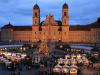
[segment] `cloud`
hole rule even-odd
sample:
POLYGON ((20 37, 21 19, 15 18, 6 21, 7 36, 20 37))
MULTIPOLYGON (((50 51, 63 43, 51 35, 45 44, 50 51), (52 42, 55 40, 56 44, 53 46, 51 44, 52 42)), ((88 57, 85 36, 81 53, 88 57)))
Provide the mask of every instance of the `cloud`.
POLYGON ((32 16, 32 10, 33 9, 27 9, 23 8, 25 9, 22 8, 18 9, 16 12, 16 10, 12 13, 15 13, 21 16, 32 16), (31 12, 29 12, 30 10, 31 12))
MULTIPOLYGON (((0 0, 0 24, 1 26, 5 24, 10 21, 14 24, 17 25, 24 25, 29 24, 27 25, 32 25, 32 9, 35 3, 36 3, 35 0, 0 0)), ((95 21, 96 21, 96 20, 100 15, 100 9, 99 11, 100 5, 100 0, 85 0, 87 1, 83 0, 68 0, 66 1, 69 7, 69 18, 70 16, 69 20, 70 24, 83 24, 81 25, 91 23, 95 21)), ((38 2, 37 2, 40 7, 41 11, 41 21, 45 19, 45 16, 49 14, 53 14, 56 20, 61 20, 62 6, 63 2, 64 3, 66 2, 63 0, 38 0, 38 2)))
POLYGON ((3 4, 8 3, 12 0, 0 0, 0 3, 5 3, 3 4))
MULTIPOLYGON (((96 21, 96 19, 100 16, 100 12, 99 7, 100 7, 99 3, 100 1, 98 0, 94 0, 90 1, 92 0, 83 1, 79 0, 81 1, 78 0, 76 0, 72 3, 71 1, 70 4, 70 10, 69 8, 70 12, 69 10, 70 20, 73 20, 77 22, 77 25, 78 24, 85 24, 90 23, 96 21), (78 22, 79 20, 81 22, 79 23, 78 22)), ((70 23, 71 23, 71 22, 70 21, 70 23)))

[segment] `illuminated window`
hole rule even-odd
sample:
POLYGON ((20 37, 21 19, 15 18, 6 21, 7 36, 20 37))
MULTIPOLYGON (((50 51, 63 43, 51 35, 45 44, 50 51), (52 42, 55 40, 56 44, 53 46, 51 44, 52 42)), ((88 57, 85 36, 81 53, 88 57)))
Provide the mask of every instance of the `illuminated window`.
POLYGON ((39 27, 39 31, 42 31, 42 29, 43 28, 39 27))
POLYGON ((60 27, 59 26, 58 31, 62 31, 62 28, 60 27))

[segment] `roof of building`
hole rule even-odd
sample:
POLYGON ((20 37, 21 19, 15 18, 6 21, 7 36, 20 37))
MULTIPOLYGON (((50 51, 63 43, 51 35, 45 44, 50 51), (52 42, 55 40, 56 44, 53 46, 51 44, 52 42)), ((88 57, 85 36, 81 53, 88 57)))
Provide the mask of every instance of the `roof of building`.
POLYGON ((68 7, 67 3, 64 3, 63 8, 68 8, 68 7))
POLYGON ((97 23, 100 23, 100 16, 97 21, 97 23))
POLYGON ((62 22, 60 20, 56 20, 56 21, 58 24, 58 26, 62 26, 62 22))
POLYGON ((89 26, 92 28, 100 28, 100 21, 99 21, 86 25, 89 26))
POLYGON ((39 8, 38 4, 35 4, 33 8, 34 9, 39 9, 39 8))
POLYGON ((14 26, 10 23, 5 25, 0 29, 13 29, 14 31, 18 31, 16 30, 21 31, 28 31, 32 30, 32 26, 14 26))
POLYGON ((100 28, 100 23, 91 23, 93 24, 83 25, 74 25, 72 26, 71 24, 70 28, 70 31, 90 31, 92 27, 93 28, 100 28))
POLYGON ((90 31, 91 29, 91 28, 87 26, 76 25, 74 26, 70 26, 70 31, 90 31))
POLYGON ((13 28, 13 26, 9 21, 9 24, 4 25, 1 29, 6 29, 13 28))
POLYGON ((100 18, 98 18, 96 22, 86 25, 74 25, 72 26, 71 24, 70 29, 72 31, 90 31, 92 27, 93 28, 100 28, 100 18))
POLYGON ((13 30, 16 31, 32 31, 32 26, 13 26, 13 30))

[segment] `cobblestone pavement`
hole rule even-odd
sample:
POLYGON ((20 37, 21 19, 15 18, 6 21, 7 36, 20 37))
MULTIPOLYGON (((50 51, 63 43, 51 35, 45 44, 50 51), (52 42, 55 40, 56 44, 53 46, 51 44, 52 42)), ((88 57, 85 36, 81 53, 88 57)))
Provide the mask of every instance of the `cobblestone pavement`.
MULTIPOLYGON (((17 70, 15 71, 16 75, 18 75, 18 72, 20 72, 20 75, 39 75, 39 69, 36 69, 34 68, 30 70, 26 70, 24 67, 22 71, 17 70)), ((11 75, 11 72, 13 71, 8 71, 4 66, 3 68, 0 64, 0 75, 11 75)))
MULTIPOLYGON (((38 69, 37 71, 35 70, 30 70, 28 71, 22 71, 21 70, 20 75, 40 75, 38 73, 38 69)), ((11 71, 0 71, 0 75, 11 75, 11 71)), ((17 71, 16 73, 15 71, 16 75, 18 75, 17 71)))

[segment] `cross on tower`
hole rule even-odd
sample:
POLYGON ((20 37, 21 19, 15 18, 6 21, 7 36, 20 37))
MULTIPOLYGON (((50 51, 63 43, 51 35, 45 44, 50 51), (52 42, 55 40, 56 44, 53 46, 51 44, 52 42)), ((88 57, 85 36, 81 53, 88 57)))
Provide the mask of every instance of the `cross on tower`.
POLYGON ((35 0, 36 5, 37 4, 37 0, 35 0))
POLYGON ((66 1, 68 0, 63 0, 64 3, 68 2, 66 1))

